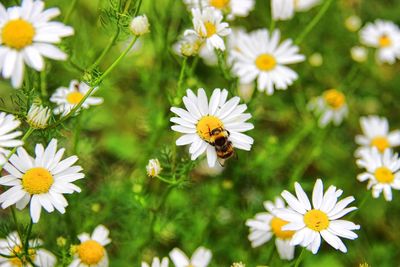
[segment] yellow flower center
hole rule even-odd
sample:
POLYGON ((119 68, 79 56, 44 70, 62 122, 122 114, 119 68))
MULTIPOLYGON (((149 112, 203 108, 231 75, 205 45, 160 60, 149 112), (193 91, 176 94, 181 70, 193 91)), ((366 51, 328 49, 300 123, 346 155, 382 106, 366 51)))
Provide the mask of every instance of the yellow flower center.
POLYGON ((283 231, 281 227, 289 223, 277 217, 273 217, 270 223, 272 230, 276 237, 283 239, 289 239, 293 236, 295 232, 293 231, 283 231))
POLYGON ((35 34, 35 30, 32 24, 22 19, 9 20, 11 21, 6 23, 2 30, 2 42, 9 47, 17 49, 21 49, 31 44, 33 40, 35 34))
POLYGON ((327 229, 329 225, 329 219, 327 215, 323 212, 319 210, 315 209, 308 211, 304 216, 303 220, 307 227, 313 230, 317 231, 321 231, 327 229))
POLYGON ((218 9, 222 9, 226 7, 229 4, 230 0, 210 0, 210 5, 218 9))
POLYGON ((275 57, 269 54, 260 54, 256 59, 255 63, 258 69, 262 70, 263 71, 269 71, 275 68, 275 67, 277 63, 275 57))
POLYGON ((77 250, 78 252, 79 257, 84 264, 90 265, 99 263, 102 259, 104 257, 105 253, 104 247, 99 243, 97 241, 91 240, 87 240, 79 245, 77 250))
POLYGON ((54 179, 50 172, 46 169, 41 167, 36 167, 28 170, 22 177, 22 185, 23 187, 28 193, 33 194, 38 194, 47 193, 54 182, 54 179))
POLYGON ((204 140, 209 141, 211 136, 210 135, 212 130, 215 129, 219 128, 223 128, 223 124, 217 117, 208 115, 201 118, 198 122, 196 127, 198 135, 204 140))
POLYGON ((342 107, 345 103, 346 101, 344 94, 335 89, 331 89, 324 92, 323 96, 326 102, 330 107, 334 109, 338 109, 342 107))
POLYGON ((388 139, 385 137, 375 137, 371 142, 371 146, 372 146, 376 147, 382 154, 385 150, 386 149, 390 147, 390 145, 388 139))
POLYGON ((377 182, 384 183, 389 183, 393 182, 394 178, 394 175, 388 168, 384 167, 380 167, 376 169, 375 174, 375 178, 379 181, 377 182))
POLYGON ((81 93, 77 91, 76 91, 69 93, 67 96, 67 101, 71 104, 75 105, 79 103, 83 99, 84 95, 81 93))
MULTIPOLYGON (((21 267, 23 266, 27 266, 28 262, 29 262, 27 256, 25 255, 21 255, 21 254, 23 251, 21 247, 19 246, 14 246, 12 253, 14 257, 9 260, 12 265, 15 266, 21 267)), ((36 255, 36 251, 33 249, 29 249, 28 251, 29 257, 31 261, 34 261, 36 255)))
POLYGON ((208 38, 215 34, 216 32, 216 28, 214 24, 210 22, 205 22, 204 24, 206 31, 206 33, 202 35, 204 36, 202 37, 206 37, 208 38))
POLYGON ((382 49, 383 48, 390 46, 392 43, 391 39, 386 35, 382 35, 379 39, 379 45, 382 49))

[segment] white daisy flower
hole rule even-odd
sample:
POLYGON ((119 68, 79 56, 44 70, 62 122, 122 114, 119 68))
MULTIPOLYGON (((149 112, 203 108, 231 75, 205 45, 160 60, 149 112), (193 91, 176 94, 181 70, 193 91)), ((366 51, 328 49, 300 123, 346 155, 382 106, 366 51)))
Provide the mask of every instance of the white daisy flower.
MULTIPOLYGON (((34 266, 28 262, 23 261, 16 256, 24 251, 22 243, 17 233, 18 232, 12 232, 4 239, 0 239, 0 254, 10 256, 14 256, 16 257, 9 258, 0 256, 0 267, 19 267, 23 266, 32 267, 34 266)), ((25 257, 29 255, 29 257, 33 263, 37 266, 44 267, 54 267, 56 264, 56 258, 53 254, 46 250, 42 248, 43 242, 37 239, 35 240, 30 240, 29 243, 28 255, 25 255, 25 257)))
POLYGON ((5 112, 0 112, 0 166, 6 163, 8 155, 10 151, 5 148, 14 148, 23 145, 23 141, 16 139, 18 136, 22 135, 22 131, 14 131, 20 125, 20 121, 16 119, 13 115, 4 113, 5 112))
POLYGON ((355 207, 347 207, 350 203, 354 201, 354 197, 350 196, 338 201, 338 198, 342 195, 343 191, 339 189, 337 190, 335 186, 330 186, 324 194, 323 190, 323 184, 320 178, 315 182, 312 198, 312 207, 309 200, 299 183, 295 182, 296 197, 287 191, 283 191, 281 195, 286 201, 290 208, 278 209, 275 211, 278 217, 290 223, 283 226, 281 230, 290 230, 295 232, 290 242, 291 245, 300 245, 307 248, 314 254, 318 252, 321 242, 321 236, 330 245, 334 248, 343 252, 347 252, 347 248, 339 237, 355 240, 358 236, 352 231, 360 229, 360 226, 348 221, 339 219, 348 213, 358 208, 355 207))
POLYGON ((174 248, 169 254, 170 257, 175 266, 176 267, 207 267, 209 264, 211 260, 212 256, 212 254, 210 250, 203 247, 200 247, 196 249, 191 258, 189 259, 183 251, 178 248, 174 248))
POLYGON ((151 265, 147 264, 149 263, 143 262, 142 261, 141 267, 168 267, 169 265, 169 259, 166 257, 162 258, 161 262, 160 259, 158 257, 154 257, 151 265))
POLYGON ((209 50, 218 49, 223 51, 225 48, 224 40, 221 38, 230 34, 231 31, 227 22, 222 22, 223 17, 219 11, 209 7, 202 10, 196 8, 192 10, 193 21, 194 30, 186 30, 184 35, 194 34, 206 42, 207 47, 209 50))
POLYGON ((396 147, 400 145, 400 130, 396 130, 389 132, 389 124, 386 118, 373 115, 366 117, 360 117, 360 123, 363 135, 357 135, 355 139, 356 143, 361 146, 361 147, 356 150, 355 155, 360 156, 362 150, 368 149, 370 147, 376 147, 381 154, 388 148, 396 147))
POLYGON ((66 158, 68 159, 61 160, 65 150, 64 148, 57 150, 57 140, 53 138, 45 150, 42 144, 37 144, 35 148, 36 157, 34 158, 29 155, 24 148, 20 147, 17 149, 17 153, 11 156, 9 162, 4 165, 4 170, 10 174, 0 178, 0 185, 10 186, 10 189, 0 195, 0 201, 3 209, 15 204, 17 208, 21 210, 25 208, 30 201, 30 214, 33 222, 37 223, 40 217, 42 206, 48 213, 53 212, 55 208, 61 213, 65 213, 65 207, 69 206, 63 194, 71 194, 74 192, 81 192, 80 188, 73 184, 74 181, 84 178, 81 166, 72 166, 78 159, 77 155, 66 158))
POLYGON ((111 243, 111 239, 109 237, 109 231, 104 225, 98 225, 94 230, 92 234, 84 233, 77 236, 81 243, 76 247, 76 251, 73 262, 68 267, 108 267, 109 263, 108 256, 105 246, 111 243))
POLYGON ((162 168, 158 159, 150 159, 147 166, 146 167, 146 171, 148 176, 153 177, 158 176, 159 174, 162 170, 162 168))
MULTIPOLYGON (((62 114, 63 117, 68 114, 84 97, 86 93, 90 90, 90 86, 83 82, 79 82, 76 80, 72 80, 70 83, 69 88, 63 87, 59 87, 50 98, 50 101, 59 105, 53 110, 54 114, 62 114)), ((99 105, 103 103, 103 98, 97 97, 89 96, 84 102, 80 108, 87 109, 93 105, 99 105)), ((98 88, 96 88, 92 91, 91 95, 95 93, 98 88)))
POLYGON ((51 110, 47 107, 40 106, 33 103, 29 110, 27 115, 26 120, 31 127, 37 129, 43 129, 47 127, 49 118, 50 118, 51 112, 51 110))
POLYGON ((248 113, 243 113, 248 107, 244 104, 239 105, 240 97, 234 97, 227 101, 228 90, 215 89, 209 101, 203 88, 199 88, 196 96, 189 88, 187 91, 187 96, 182 97, 186 110, 172 106, 171 111, 180 117, 172 117, 170 121, 177 124, 170 127, 175 131, 185 134, 175 141, 178 146, 186 145, 190 144, 189 152, 192 160, 196 160, 200 155, 206 152, 209 166, 213 167, 217 160, 216 144, 211 132, 214 130, 227 135, 228 141, 226 145, 230 145, 236 148, 249 151, 254 141, 252 138, 242 133, 254 128, 253 124, 246 122, 252 115, 248 113))
POLYGON ((320 0, 271 0, 271 6, 272 16, 273 20, 287 20, 293 18, 294 15, 296 11, 299 12, 307 11, 320 3, 320 0))
POLYGON ((30 67, 38 71, 43 71, 45 63, 43 57, 50 58, 56 60, 65 60, 68 56, 53 44, 60 43, 62 37, 73 35, 74 31, 71 27, 65 25, 59 22, 50 22, 50 20, 60 14, 59 8, 52 8, 44 10, 44 1, 23 0, 21 6, 11 7, 7 9, 0 3, 0 70, 2 70, 2 76, 7 79, 11 77, 13 87, 18 88, 22 85, 25 63, 30 67))
POLYGON ((246 34, 238 35, 238 39, 236 45, 237 49, 230 50, 234 62, 232 70, 240 79, 240 83, 248 84, 257 79, 257 87, 259 91, 266 91, 268 95, 272 95, 275 89, 282 90, 286 90, 298 77, 297 73, 284 65, 301 62, 305 60, 305 56, 298 54, 299 48, 292 44, 292 40, 288 39, 279 45, 280 35, 279 30, 275 30, 270 36, 269 30, 263 29, 246 34))
POLYGON ((329 89, 324 92, 323 95, 312 99, 308 105, 308 108, 321 118, 319 118, 319 126, 324 127, 332 121, 335 126, 339 125, 348 114, 348 107, 346 101, 345 95, 341 92, 335 89, 329 89))
POLYGON ((383 190, 383 193, 386 201, 392 201, 392 193, 391 189, 400 190, 400 160, 397 153, 393 153, 391 149, 386 149, 383 154, 379 152, 376 146, 368 149, 362 150, 360 156, 362 157, 357 161, 357 165, 362 168, 365 168, 367 172, 358 175, 357 179, 362 182, 368 180, 367 188, 370 189, 372 188, 372 194, 374 198, 378 198, 383 190))
POLYGON ((224 14, 227 14, 227 18, 231 20, 237 17, 247 17, 254 8, 255 4, 255 0, 184 0, 185 3, 190 9, 195 8, 199 8, 201 9, 207 7, 212 7, 224 14))
POLYGON ((290 245, 290 241, 295 231, 284 231, 280 228, 288 223, 288 222, 281 219, 276 216, 274 210, 281 208, 285 208, 285 204, 281 198, 277 197, 275 200, 275 203, 271 201, 267 201, 263 202, 265 209, 269 212, 257 213, 254 219, 247 219, 246 224, 250 229, 250 233, 248 237, 251 242, 252 247, 258 247, 271 240, 272 237, 275 236, 275 244, 279 255, 281 259, 286 260, 292 260, 294 257, 295 246, 290 245))
POLYGON ((376 59, 381 63, 386 63, 393 64, 396 60, 396 58, 400 58, 400 30, 398 26, 392 22, 378 19, 373 23, 368 23, 361 29, 360 34, 361 43, 367 46, 377 48, 376 59))

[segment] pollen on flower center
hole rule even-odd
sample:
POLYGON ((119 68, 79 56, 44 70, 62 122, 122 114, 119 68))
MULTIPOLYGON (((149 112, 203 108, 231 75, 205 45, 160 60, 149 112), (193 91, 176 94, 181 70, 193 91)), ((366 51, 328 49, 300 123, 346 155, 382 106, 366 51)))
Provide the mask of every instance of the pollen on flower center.
POLYGON ((379 39, 379 45, 382 49, 383 48, 390 46, 392 43, 391 39, 386 35, 382 35, 379 39))
POLYGON ((222 9, 226 7, 229 4, 230 0, 210 0, 210 5, 218 9, 222 9))
POLYGON ((23 187, 28 193, 33 194, 38 194, 47 193, 53 184, 54 183, 54 179, 52 175, 47 169, 40 167, 36 167, 28 170, 22 177, 22 185, 23 187))
POLYGON ((344 94, 335 89, 331 89, 324 92, 323 96, 326 102, 330 107, 334 109, 338 109, 342 107, 345 103, 346 101, 344 94))
POLYGON ((11 20, 3 27, 1 36, 2 38, 2 42, 9 47, 17 49, 21 49, 31 44, 33 40, 35 34, 35 30, 32 24, 22 19, 14 19, 16 20, 11 20))
POLYGON ((282 226, 283 226, 289 223, 277 217, 273 217, 270 223, 271 228, 274 233, 276 237, 283 239, 289 239, 293 236, 295 232, 293 231, 286 231, 282 230, 282 226))
POLYGON ((205 22, 204 24, 206 31, 206 33, 202 35, 204 36, 202 37, 206 37, 208 38, 215 34, 216 32, 216 28, 214 24, 210 22, 205 22))
POLYGON ((385 150, 386 149, 390 147, 390 145, 388 139, 385 137, 374 137, 371 142, 371 146, 372 146, 376 147, 382 154, 385 150))
POLYGON ((77 91, 76 91, 69 93, 66 98, 67 98, 67 101, 71 104, 75 105, 77 104, 83 99, 84 95, 81 93, 77 91))
POLYGON ((377 182, 384 183, 389 183, 393 182, 394 178, 394 174, 388 168, 384 167, 380 167, 375 170, 375 178, 379 181, 377 182))
MULTIPOLYGON (((14 246, 12 252, 13 256, 16 256, 12 258, 10 258, 10 262, 12 265, 13 266, 17 266, 19 267, 26 266, 28 263, 29 262, 26 255, 25 254, 22 258, 17 256, 19 256, 19 255, 23 250, 21 246, 14 246)), ((28 251, 29 259, 32 261, 34 261, 36 255, 36 251, 33 249, 29 249, 28 251)))
POLYGON ((223 128, 223 124, 220 119, 214 116, 209 115, 201 118, 198 122, 196 126, 197 132, 198 134, 203 140, 208 141, 210 140, 210 135, 212 130, 219 128, 223 128))
POLYGON ((255 63, 258 69, 262 70, 263 71, 269 71, 275 68, 275 67, 277 63, 275 57, 270 54, 260 54, 256 59, 255 63))
POLYGON ((99 263, 101 261, 105 254, 104 248, 101 244, 94 240, 87 240, 79 245, 77 250, 80 260, 85 264, 90 265, 99 263))
POLYGON ((327 229, 329 225, 329 219, 325 212, 320 211, 322 210, 312 209, 305 214, 303 220, 307 227, 313 230, 317 231, 321 231, 327 229))

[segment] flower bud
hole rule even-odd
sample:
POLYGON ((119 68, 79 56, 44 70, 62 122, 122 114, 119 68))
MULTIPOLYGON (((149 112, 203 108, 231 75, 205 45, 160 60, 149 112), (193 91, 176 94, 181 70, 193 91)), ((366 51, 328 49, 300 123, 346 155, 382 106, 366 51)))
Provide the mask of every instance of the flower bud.
POLYGON ((359 30, 361 26, 362 22, 360 18, 361 17, 355 16, 357 15, 353 15, 349 17, 345 20, 345 25, 348 30, 352 32, 355 32, 359 30))
POLYGON ((132 20, 130 24, 130 29, 133 34, 139 36, 147 33, 150 32, 150 25, 149 23, 146 15, 142 15, 134 18, 132 20))
POLYGON ((31 127, 37 129, 43 129, 47 127, 49 118, 50 118, 51 111, 49 108, 37 105, 33 103, 29 110, 27 115, 26 120, 31 127))
POLYGON ((366 61, 368 56, 368 52, 366 48, 364 47, 358 46, 354 46, 356 47, 352 47, 350 52, 351 54, 352 59, 357 62, 362 63, 366 61))
POLYGON ((160 165, 160 163, 158 159, 150 159, 148 165, 147 164, 146 169, 148 176, 153 177, 158 176, 162 169, 160 165))

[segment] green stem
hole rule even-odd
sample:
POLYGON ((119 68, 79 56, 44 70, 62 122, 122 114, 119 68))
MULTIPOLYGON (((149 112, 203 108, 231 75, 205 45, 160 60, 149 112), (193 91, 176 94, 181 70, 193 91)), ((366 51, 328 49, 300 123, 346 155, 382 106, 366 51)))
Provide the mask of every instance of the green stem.
POLYGON ((268 257, 268 259, 267 263, 271 266, 272 266, 272 262, 276 249, 275 250, 275 246, 276 245, 272 244, 272 248, 268 257))
POLYGON ((22 239, 22 234, 20 230, 17 218, 14 207, 12 206, 11 205, 11 210, 12 216, 17 232, 20 239, 21 241, 22 239))
POLYGON ((299 256, 296 261, 294 267, 298 267, 300 264, 303 258, 304 254, 304 253, 306 249, 303 247, 303 248, 300 255, 299 256))
POLYGON ((79 115, 76 120, 76 124, 74 133, 73 138, 72 154, 77 154, 78 146, 80 138, 81 126, 81 118, 79 115))
POLYGON ((184 58, 182 64, 180 73, 178 83, 178 97, 181 97, 182 89, 182 85, 185 72, 185 71, 187 64, 187 59, 189 58, 185 57, 184 58))
POLYGON ((227 70, 226 64, 225 62, 224 53, 222 51, 218 51, 217 53, 218 57, 218 64, 221 71, 223 75, 226 80, 231 81, 232 78, 227 70))
POLYGON ((96 81, 86 93, 79 103, 65 116, 59 119, 59 120, 48 126, 48 129, 57 127, 59 125, 70 118, 73 115, 77 112, 86 100, 96 88, 104 79, 120 62, 126 55, 134 45, 138 38, 138 36, 135 36, 129 45, 123 52, 113 63, 96 81))
POLYGON ((70 6, 63 20, 64 25, 66 23, 67 23, 76 5, 78 0, 72 0, 70 4, 70 6))
POLYGON ((295 167, 290 177, 289 185, 292 185, 296 180, 301 178, 314 159, 318 157, 321 152, 321 147, 323 143, 325 137, 328 132, 326 129, 318 129, 320 130, 316 130, 313 138, 314 142, 311 150, 307 155, 302 162, 295 167))
POLYGON ((28 259, 29 257, 29 241, 32 230, 33 224, 33 222, 31 218, 29 225, 28 226, 27 235, 26 233, 25 243, 23 244, 25 251, 25 255, 26 255, 28 259))
POLYGON ((270 34, 272 34, 272 33, 275 28, 276 23, 274 19, 271 18, 270 24, 269 27, 270 34))
POLYGON ((171 181, 167 179, 162 177, 163 176, 158 175, 156 176, 155 177, 162 181, 171 185, 175 185, 178 183, 175 181, 171 181))
POLYGON ((40 72, 40 85, 42 97, 43 99, 47 99, 48 96, 47 91, 46 73, 46 72, 45 68, 44 70, 40 72))
POLYGON ((329 8, 333 1, 334 0, 326 0, 324 4, 321 8, 317 14, 304 29, 296 39, 295 42, 295 44, 299 45, 312 30, 315 27, 325 14, 329 8))
POLYGON ((97 59, 88 69, 90 71, 96 68, 101 62, 105 56, 108 53, 115 43, 120 33, 120 29, 118 27, 114 35, 110 40, 108 44, 97 59))
MULTIPOLYGON (((90 71, 94 69, 99 66, 99 65, 103 59, 108 53, 114 45, 118 38, 120 33, 120 27, 117 27, 116 31, 112 38, 110 40, 108 44, 105 48, 100 55, 92 65, 88 67, 88 71, 90 71)), ((127 13, 132 1, 133 0, 128 0, 125 5, 122 13, 121 16, 125 15, 127 13)), ((137 12, 140 8, 140 4, 137 9, 137 12)), ((118 18, 118 22, 119 24, 119 20, 118 18)))
POLYGON ((153 215, 151 219, 150 226, 150 231, 148 239, 145 243, 146 244, 147 244, 153 239, 154 235, 154 227, 156 220, 158 212, 159 212, 165 203, 174 186, 171 186, 167 188, 167 189, 164 193, 158 205, 153 211, 153 215))
POLYGON ((138 36, 135 36, 132 40, 130 44, 128 46, 123 52, 104 73, 100 76, 98 80, 95 84, 95 86, 97 86, 120 62, 127 54, 131 49, 136 42, 138 38, 138 36))
POLYGON ((192 63, 192 67, 191 65, 189 73, 190 75, 188 76, 192 76, 196 68, 200 58, 199 56, 196 56, 193 61, 192 63))
POLYGON ((138 14, 142 4, 142 0, 139 0, 138 4, 133 17, 136 17, 138 14))

